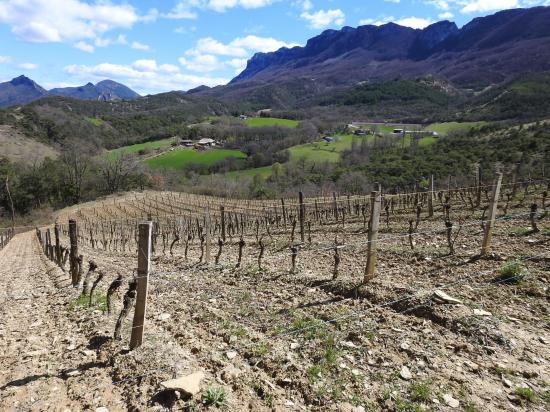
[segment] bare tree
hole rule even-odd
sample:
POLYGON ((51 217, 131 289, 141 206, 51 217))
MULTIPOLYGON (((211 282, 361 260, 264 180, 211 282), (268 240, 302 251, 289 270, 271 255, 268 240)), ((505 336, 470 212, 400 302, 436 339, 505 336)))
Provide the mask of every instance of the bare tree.
POLYGON ((6 175, 5 180, 5 188, 10 204, 11 215, 12 229, 15 227, 15 216, 13 200, 11 194, 9 187, 9 177, 10 176, 6 175))
POLYGON ((137 170, 135 159, 131 155, 125 154, 119 154, 112 158, 105 159, 100 162, 99 167, 106 186, 107 192, 111 194, 125 188, 129 176, 137 170))
POLYGON ((64 166, 64 172, 65 178, 72 192, 74 202, 79 203, 82 197, 82 190, 84 179, 84 177, 90 166, 91 160, 89 156, 85 154, 86 150, 81 148, 79 149, 73 146, 64 151, 61 157, 61 160, 64 166))

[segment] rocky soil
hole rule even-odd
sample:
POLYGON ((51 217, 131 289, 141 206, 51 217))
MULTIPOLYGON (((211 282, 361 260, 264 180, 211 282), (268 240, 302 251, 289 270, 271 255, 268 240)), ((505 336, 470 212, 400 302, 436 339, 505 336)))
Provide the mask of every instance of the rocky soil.
POLYGON ((68 286, 70 277, 41 256, 34 234, 18 235, 0 255, 1 297, 7 310, 1 321, 0 339, 6 350, 1 359, 0 404, 8 409, 175 410, 202 410, 219 408, 232 411, 399 411, 444 410, 491 411, 548 410, 550 403, 550 222, 546 216, 539 221, 540 233, 530 233, 526 216, 496 222, 491 255, 483 259, 470 259, 478 252, 482 234, 475 222, 458 233, 454 255, 449 255, 440 217, 421 223, 413 250, 408 238, 396 235, 407 231, 406 215, 380 234, 377 278, 360 287, 366 260, 366 236, 360 224, 349 223, 338 236, 341 242, 339 276, 333 279, 334 251, 319 247, 333 241, 333 229, 314 229, 311 240, 299 249, 296 273, 289 272, 291 258, 285 237, 264 238, 267 246, 261 270, 257 266, 258 246, 254 238, 246 239, 242 265, 236 269, 238 239, 232 238, 224 248, 219 265, 199 263, 199 245, 191 244, 187 261, 184 257, 183 244, 177 243, 172 256, 157 245, 150 277, 144 343, 139 349, 128 351, 132 312, 124 322, 121 341, 112 338, 122 299, 137 266, 135 250, 125 252, 80 246, 85 261, 93 260, 104 275, 92 299, 78 297, 80 292, 68 286), (119 273, 124 276, 123 285, 115 296, 112 315, 105 313, 106 289, 119 273))

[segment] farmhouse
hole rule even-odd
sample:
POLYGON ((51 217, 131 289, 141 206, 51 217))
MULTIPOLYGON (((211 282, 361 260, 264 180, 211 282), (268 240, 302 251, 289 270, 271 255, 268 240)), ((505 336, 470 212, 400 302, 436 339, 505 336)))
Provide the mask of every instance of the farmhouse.
POLYGON ((187 147, 192 147, 194 144, 192 140, 186 139, 182 139, 180 142, 181 145, 187 147))
POLYGON ((241 115, 238 117, 242 120, 247 120, 248 118, 249 117, 245 115, 241 115))
POLYGON ((196 143, 200 146, 206 147, 215 146, 216 144, 215 140, 210 138, 202 138, 196 143))
POLYGON ((335 137, 330 136, 326 136, 321 140, 324 140, 326 142, 334 142, 336 140, 335 137))
POLYGON ((404 131, 404 129, 397 128, 393 130, 393 133, 396 134, 402 134, 404 131))

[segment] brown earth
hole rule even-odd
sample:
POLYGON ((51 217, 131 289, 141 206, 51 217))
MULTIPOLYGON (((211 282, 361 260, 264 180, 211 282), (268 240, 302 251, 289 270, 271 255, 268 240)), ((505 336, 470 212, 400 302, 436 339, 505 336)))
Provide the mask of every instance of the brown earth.
MULTIPOLYGON (((176 244, 173 257, 158 238, 150 278, 144 345, 133 351, 128 351, 132 312, 125 321, 120 342, 111 338, 124 293, 137 265, 135 246, 131 245, 125 251, 111 242, 91 249, 86 231, 81 227, 80 251, 86 261, 94 260, 106 277, 101 281, 90 308, 74 288, 58 289, 68 284, 69 275, 45 263, 32 234, 18 235, 0 255, 4 299, 28 298, 3 305, 9 308, 3 321, 2 344, 9 349, 2 361, 3 378, 0 405, 10 408, 18 401, 28 408, 35 400, 56 400, 55 408, 91 409, 103 406, 111 410, 206 410, 214 389, 224 391, 223 409, 233 411, 377 411, 465 410, 470 411, 546 411, 550 404, 550 260, 550 223, 547 216, 538 222, 540 233, 529 233, 526 216, 497 221, 491 257, 472 261, 482 238, 477 223, 464 228, 457 239, 455 255, 448 256, 440 216, 421 222, 414 251, 404 236, 379 243, 378 277, 365 286, 358 287, 365 266, 365 235, 360 224, 350 222, 338 237, 349 246, 341 250, 340 277, 332 281, 333 251, 318 249, 333 239, 328 228, 314 228, 311 245, 306 242, 299 251, 296 274, 289 273, 290 259, 285 234, 269 239, 261 271, 257 268, 258 245, 253 237, 246 238, 242 268, 235 268, 238 237, 227 240, 219 265, 199 263, 200 248, 194 240, 185 259, 183 241, 176 244), (161 382, 198 371, 205 373, 200 392, 190 398, 179 391, 163 390, 161 382), (104 314, 106 289, 118 273, 124 276, 123 286, 115 297, 113 315, 104 314), (462 303, 445 303, 433 295, 441 290, 462 303), (523 256, 523 262, 509 275, 502 271, 523 256), (27 361, 26 353, 46 349, 45 353, 27 361), (53 385, 59 386, 58 396, 46 390, 53 385), (68 372, 76 369, 80 375, 67 377, 68 372), (31 325, 41 322, 36 333, 31 325)), ((381 227, 381 239, 389 238, 407 228, 407 216, 392 217, 392 228, 381 227)), ((510 215, 525 213, 523 206, 509 211, 510 215)), ((61 243, 66 246, 69 240, 63 234, 61 243)), ((48 409, 44 402, 36 410, 48 409)))

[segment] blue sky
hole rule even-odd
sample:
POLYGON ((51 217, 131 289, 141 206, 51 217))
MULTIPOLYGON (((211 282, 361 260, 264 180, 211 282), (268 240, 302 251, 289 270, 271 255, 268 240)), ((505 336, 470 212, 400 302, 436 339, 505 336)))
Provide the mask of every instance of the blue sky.
POLYGON ((247 59, 257 52, 273 51, 283 46, 303 45, 310 38, 329 28, 367 24, 382 24, 391 21, 418 29, 438 20, 448 19, 462 26, 475 17, 490 14, 502 9, 550 4, 550 0, 184 0, 180 1, 120 0, 0 0, 0 81, 5 81, 23 73, 47 88, 80 85, 108 78, 122 82, 142 94, 174 90, 185 90, 203 84, 211 86, 226 83, 245 67, 247 59))

